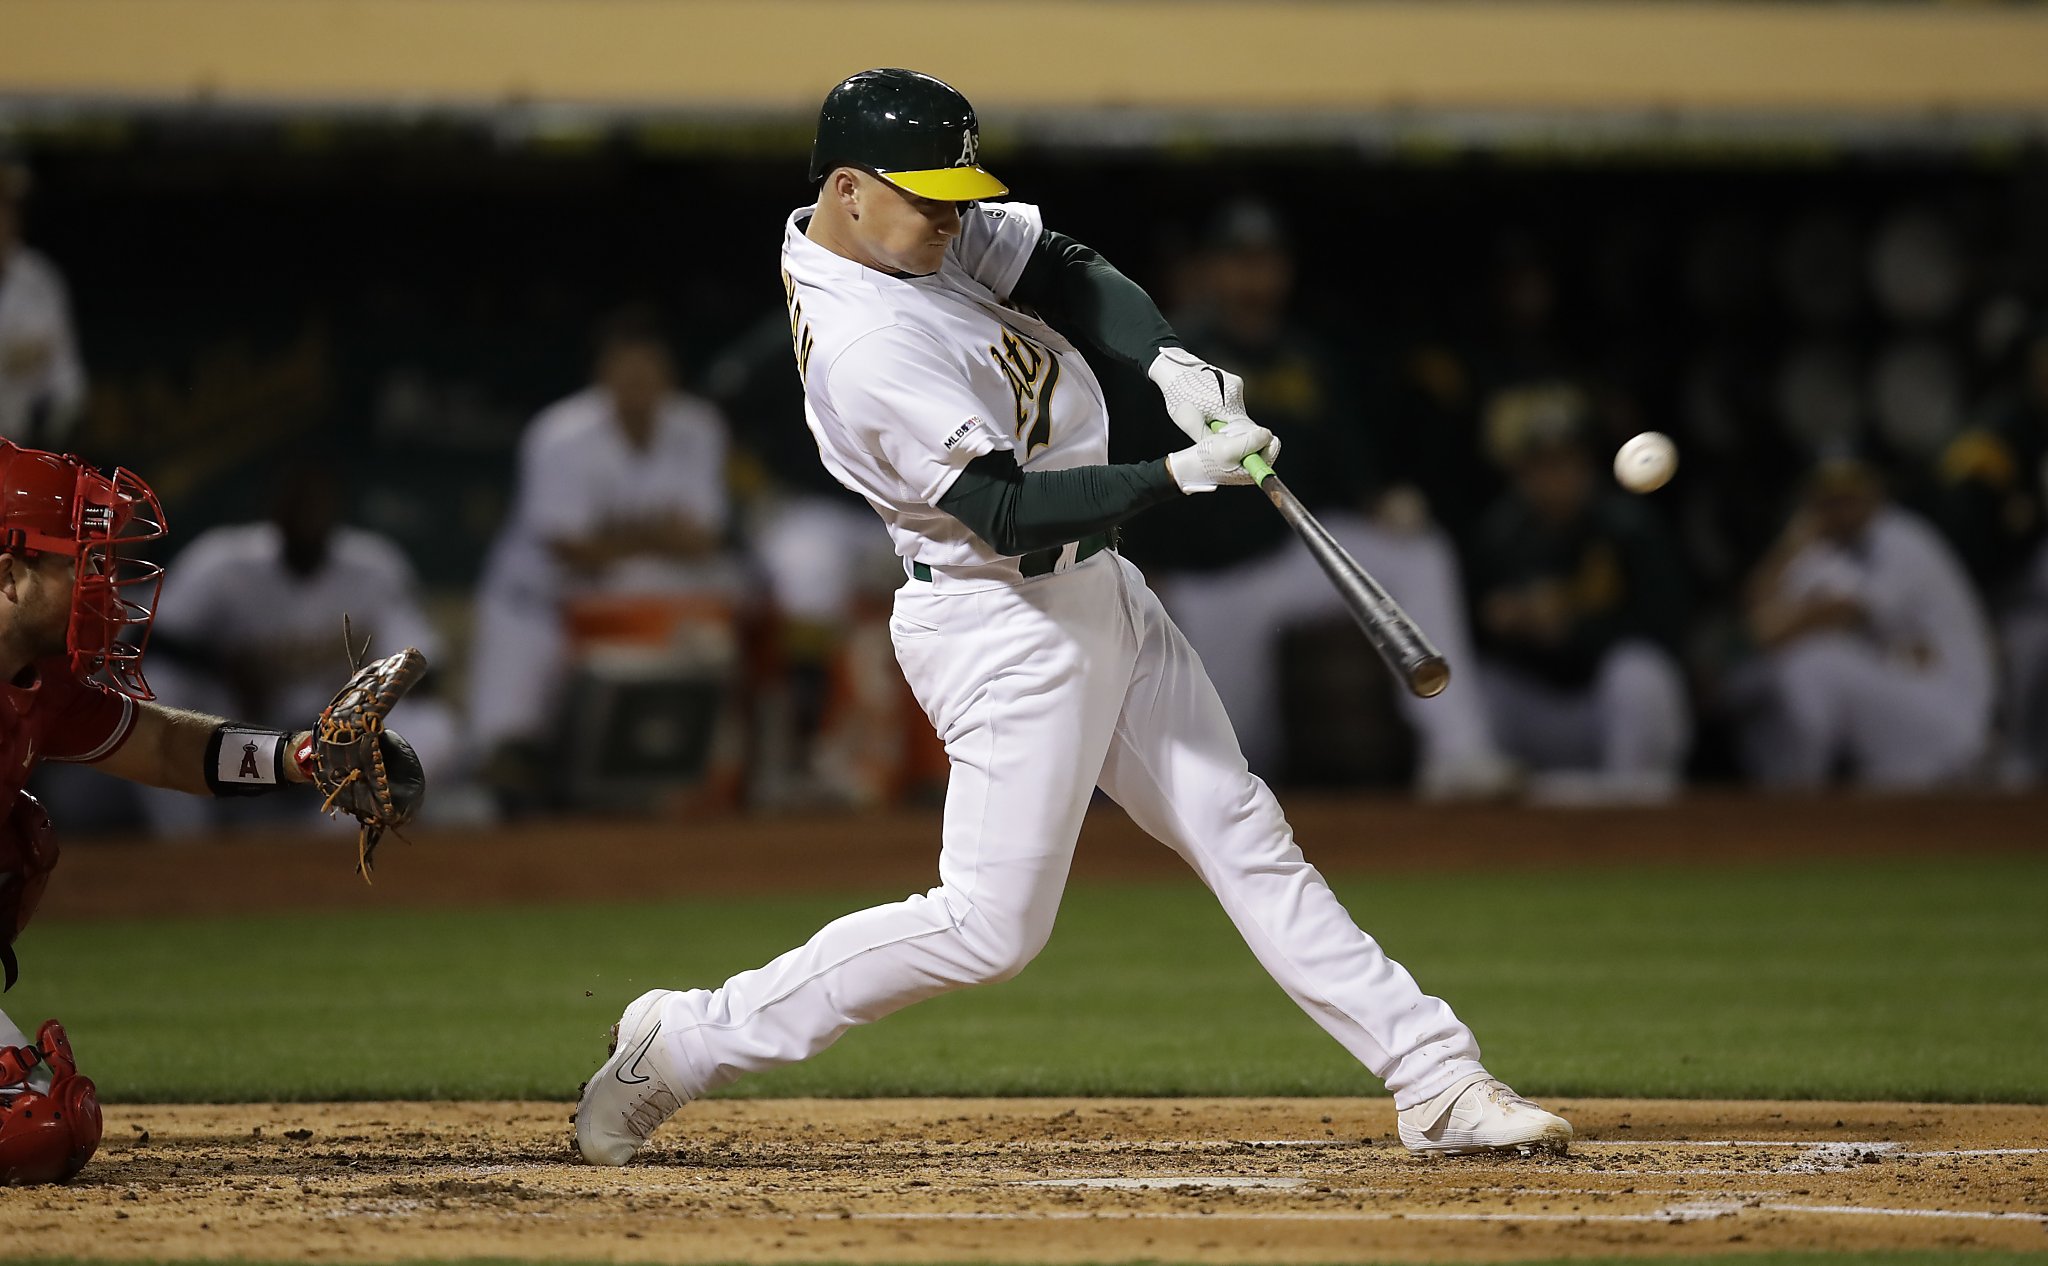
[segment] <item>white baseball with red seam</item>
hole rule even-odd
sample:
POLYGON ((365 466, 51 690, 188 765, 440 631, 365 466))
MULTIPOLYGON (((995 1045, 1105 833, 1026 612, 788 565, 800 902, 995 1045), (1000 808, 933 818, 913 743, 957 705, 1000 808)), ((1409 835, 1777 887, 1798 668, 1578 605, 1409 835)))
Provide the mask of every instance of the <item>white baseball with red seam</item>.
POLYGON ((1660 488, 1670 480, 1677 468, 1678 457, 1675 445, 1669 437, 1659 432, 1647 432, 1636 435, 1621 446, 1614 459, 1614 473, 1618 482, 1632 492, 1647 493, 1660 488))

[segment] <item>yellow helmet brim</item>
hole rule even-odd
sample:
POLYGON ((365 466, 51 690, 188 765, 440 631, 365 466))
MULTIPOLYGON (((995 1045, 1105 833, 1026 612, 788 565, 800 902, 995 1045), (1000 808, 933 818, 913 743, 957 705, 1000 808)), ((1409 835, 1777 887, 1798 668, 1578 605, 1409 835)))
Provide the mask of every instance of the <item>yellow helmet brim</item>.
POLYGON ((934 169, 878 173, 888 182, 914 195, 939 201, 958 202, 975 201, 1008 193, 1008 187, 995 177, 978 166, 956 166, 934 169))

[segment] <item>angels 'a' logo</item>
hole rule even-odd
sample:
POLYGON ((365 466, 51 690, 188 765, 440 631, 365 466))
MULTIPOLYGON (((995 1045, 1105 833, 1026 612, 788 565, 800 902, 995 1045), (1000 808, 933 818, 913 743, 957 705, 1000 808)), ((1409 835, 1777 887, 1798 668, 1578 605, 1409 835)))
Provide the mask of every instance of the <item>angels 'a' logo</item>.
POLYGON ((978 160, 978 136, 972 127, 963 129, 962 151, 953 166, 966 167, 976 166, 978 160))

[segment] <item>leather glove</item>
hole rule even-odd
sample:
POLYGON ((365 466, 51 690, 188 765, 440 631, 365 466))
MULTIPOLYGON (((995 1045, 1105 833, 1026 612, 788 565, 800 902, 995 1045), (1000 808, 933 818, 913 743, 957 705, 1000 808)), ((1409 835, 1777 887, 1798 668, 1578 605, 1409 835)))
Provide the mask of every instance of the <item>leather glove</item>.
POLYGON ((378 841, 387 830, 405 825, 416 814, 425 794, 425 774, 412 746, 384 724, 385 716, 427 671, 425 656, 415 647, 369 663, 361 662, 362 653, 349 646, 353 675, 316 720, 305 761, 312 780, 325 797, 324 807, 332 814, 347 813, 359 822, 358 871, 368 881, 378 841))

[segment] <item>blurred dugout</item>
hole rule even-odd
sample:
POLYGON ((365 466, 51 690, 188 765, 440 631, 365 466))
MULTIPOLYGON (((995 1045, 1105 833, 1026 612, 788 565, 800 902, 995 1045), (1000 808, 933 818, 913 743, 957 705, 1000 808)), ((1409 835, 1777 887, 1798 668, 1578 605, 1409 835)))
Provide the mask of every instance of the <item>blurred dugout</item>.
POLYGON ((468 699, 472 730, 484 778, 510 812, 548 807, 650 807, 704 779, 721 750, 730 765, 732 743, 718 739, 738 675, 737 630, 745 578, 730 545, 727 422, 707 400, 677 390, 669 338, 649 311, 616 313, 597 333, 594 384, 542 411, 523 435, 514 505, 486 564, 477 602, 468 699))

